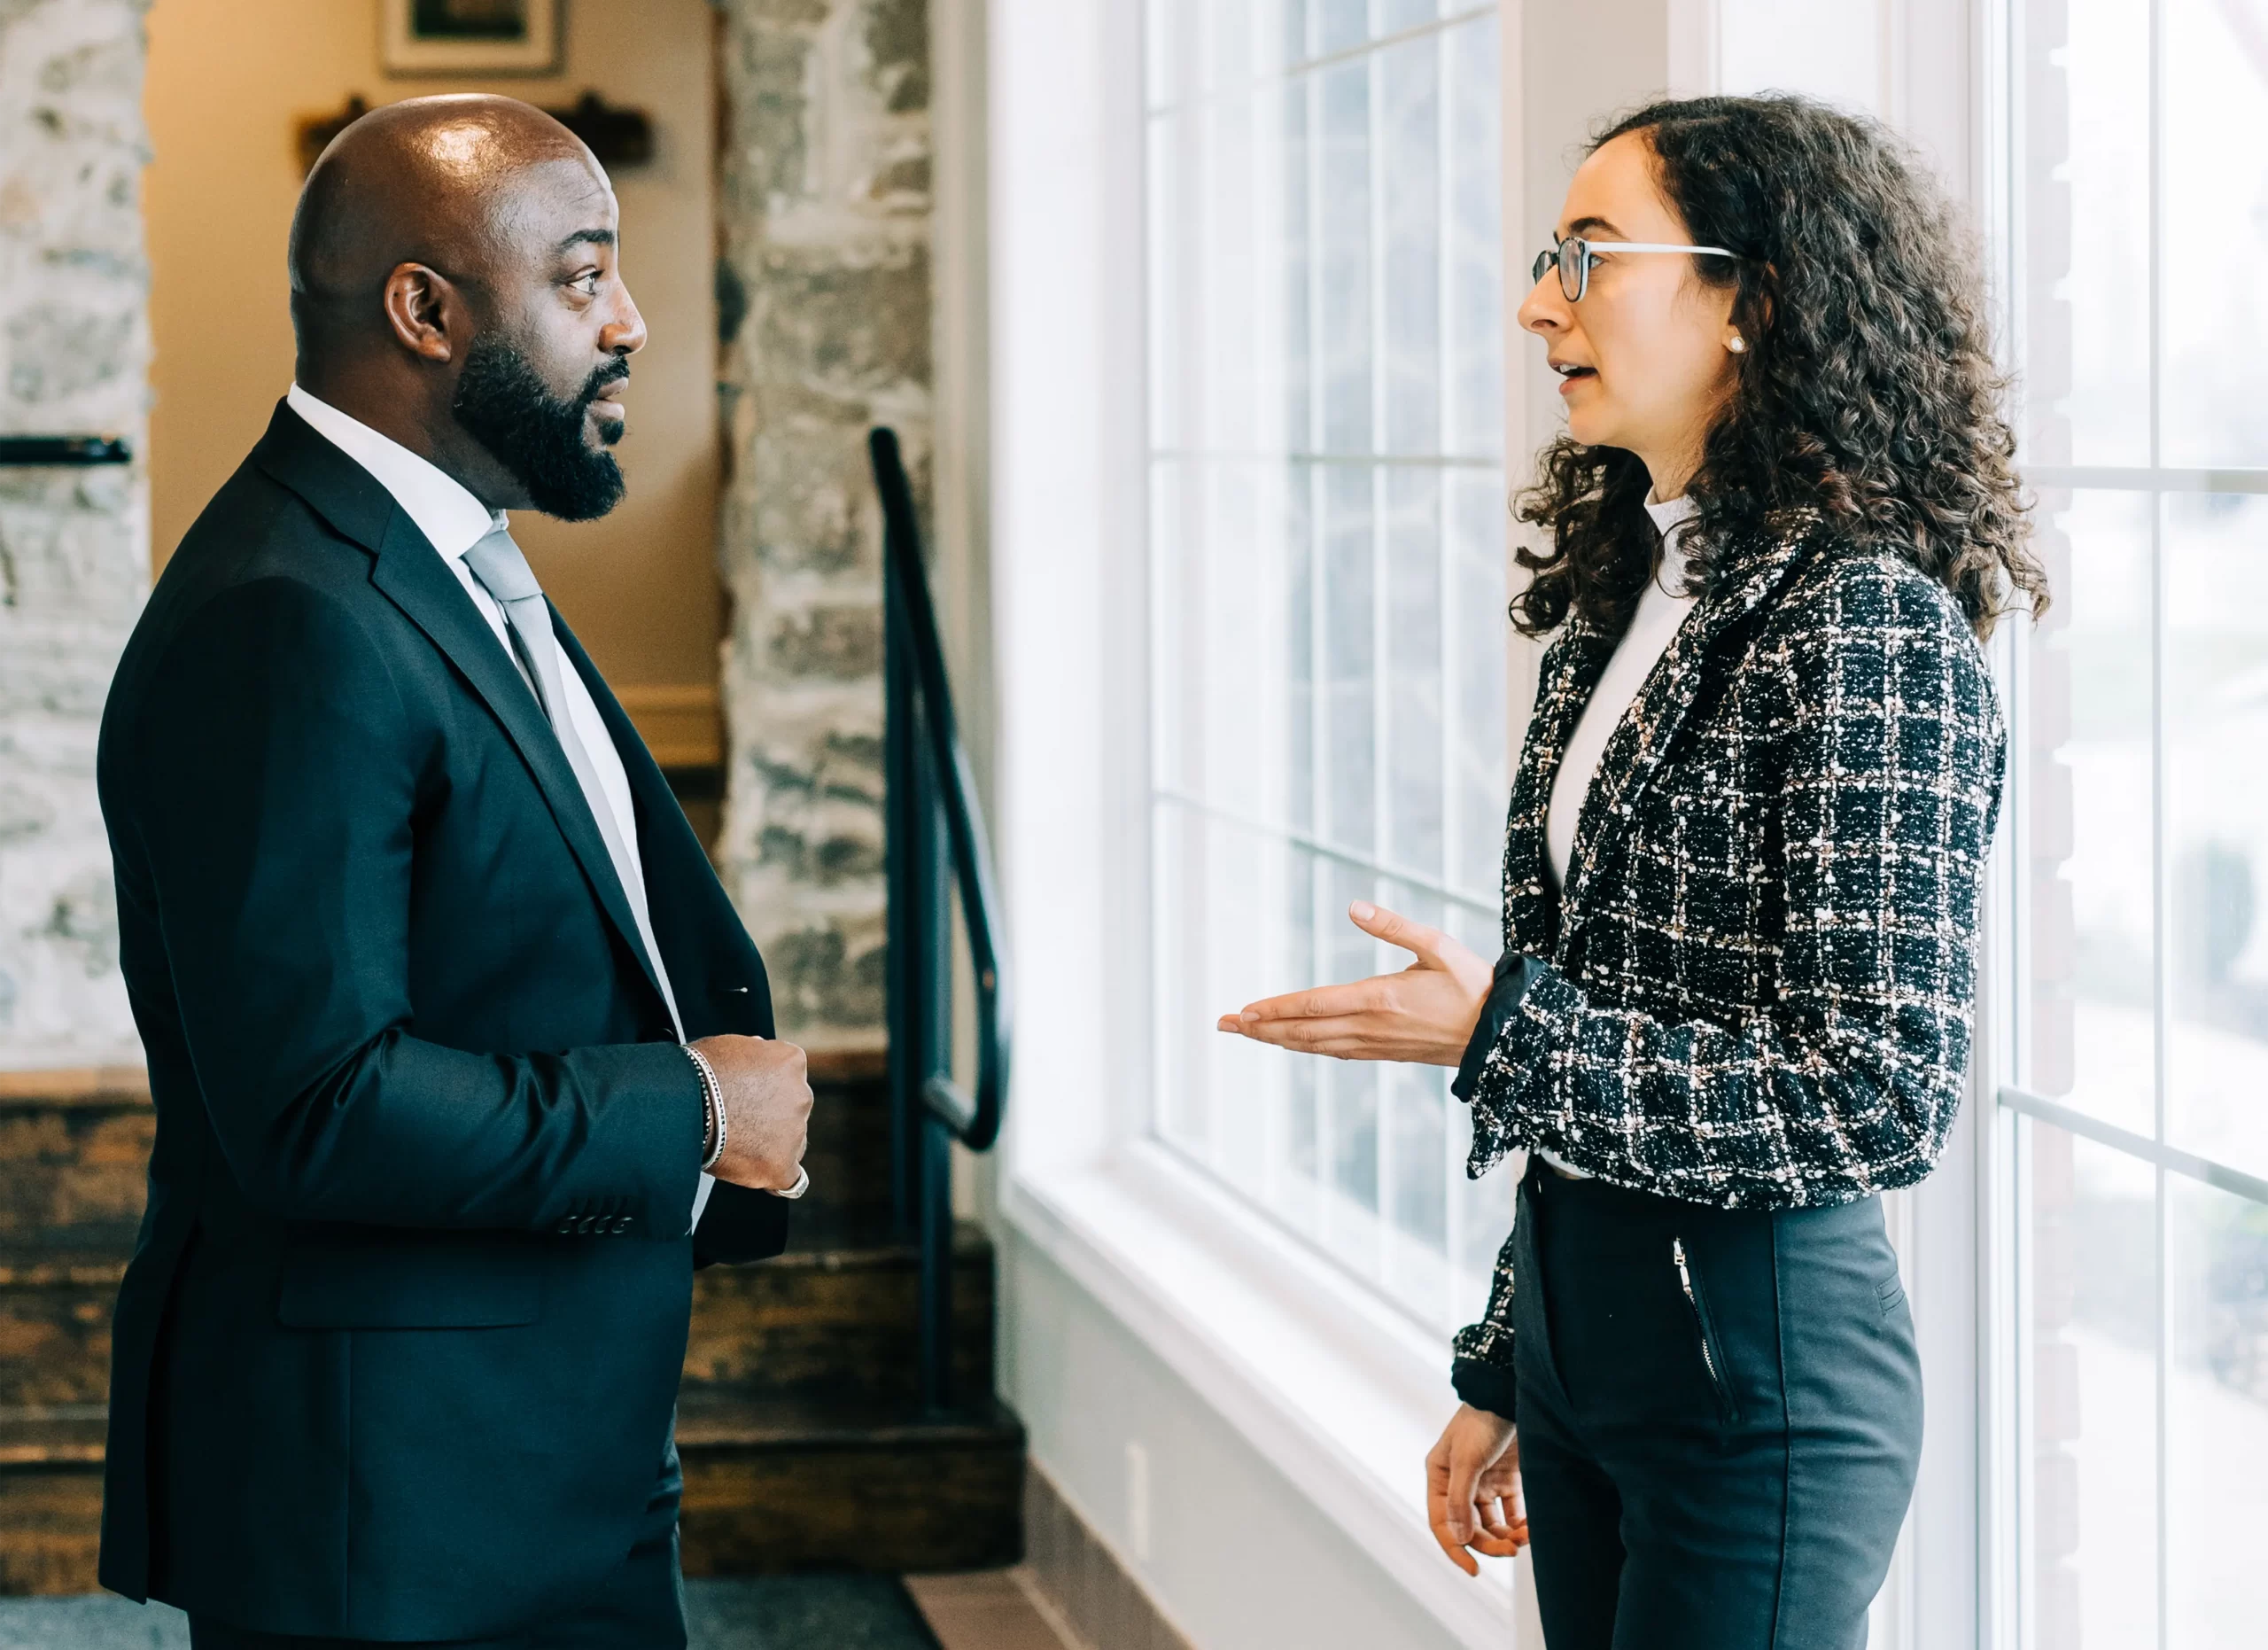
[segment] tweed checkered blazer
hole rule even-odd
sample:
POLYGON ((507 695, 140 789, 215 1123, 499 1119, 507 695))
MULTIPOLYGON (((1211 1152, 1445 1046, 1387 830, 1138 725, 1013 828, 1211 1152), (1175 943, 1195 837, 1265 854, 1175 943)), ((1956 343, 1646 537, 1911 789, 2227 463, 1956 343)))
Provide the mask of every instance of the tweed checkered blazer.
MULTIPOLYGON (((1729 1209, 1832 1205, 1922 1179, 1940 1153, 1963 1090, 1972 1028, 1979 906, 2005 765, 2005 735, 1985 656, 1946 589, 1904 561, 1851 548, 1806 511, 1736 556, 1692 611, 1607 744, 1581 812, 1564 894, 1553 891, 1544 859, 1546 813, 1561 756, 1618 641, 1573 616, 1550 645, 1511 796, 1503 877, 1505 948, 1531 956, 1525 988, 1489 1044, 1473 1087, 1471 1173, 1481 1174, 1517 1145, 1548 1147, 1571 1165, 1613 1185, 1729 1209)), ((1458 1335, 1456 1356, 1510 1370, 1512 1280, 1508 1241, 1483 1320, 1458 1335)))

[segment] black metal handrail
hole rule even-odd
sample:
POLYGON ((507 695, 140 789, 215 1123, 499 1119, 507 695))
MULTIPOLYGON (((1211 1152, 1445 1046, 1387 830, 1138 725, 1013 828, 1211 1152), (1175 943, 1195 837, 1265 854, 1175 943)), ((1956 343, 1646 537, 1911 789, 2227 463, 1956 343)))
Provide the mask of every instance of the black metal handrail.
POLYGON ((938 1413, 951 1407, 951 1143, 983 1152, 996 1141, 1002 1121, 1008 1068, 1010 1005, 1006 963, 996 941, 997 901, 982 806, 956 725, 947 671, 921 551, 919 522, 896 435, 882 426, 869 433, 869 451, 884 520, 885 763, 889 908, 888 961, 894 1201, 900 1226, 920 1243, 920 1385, 924 1408, 938 1413), (955 888, 975 977, 976 1055, 975 1094, 966 1093, 952 1078, 953 979, 950 917, 955 888))
POLYGON ((109 435, 87 435, 0 434, 0 467, 77 467, 131 463, 131 450, 124 439, 109 435))

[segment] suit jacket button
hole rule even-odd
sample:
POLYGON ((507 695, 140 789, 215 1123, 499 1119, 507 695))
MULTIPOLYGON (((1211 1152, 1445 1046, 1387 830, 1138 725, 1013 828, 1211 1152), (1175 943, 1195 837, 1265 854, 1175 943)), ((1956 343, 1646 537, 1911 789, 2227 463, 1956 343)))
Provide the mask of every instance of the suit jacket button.
POLYGON ((562 1221, 556 1229, 561 1235, 572 1235, 575 1231, 575 1222, 571 1217, 562 1221))
POLYGON ((614 1232, 618 1234, 625 1234, 630 1230, 632 1223, 630 1217, 624 1215, 617 1218, 613 1226, 614 1232))

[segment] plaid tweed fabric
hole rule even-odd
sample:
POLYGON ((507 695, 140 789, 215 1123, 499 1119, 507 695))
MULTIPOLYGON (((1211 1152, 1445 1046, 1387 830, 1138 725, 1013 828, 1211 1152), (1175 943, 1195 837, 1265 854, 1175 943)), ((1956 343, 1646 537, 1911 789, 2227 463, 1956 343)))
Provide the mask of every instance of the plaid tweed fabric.
MULTIPOLYGON (((1978 909, 2005 761, 2005 736, 1985 658, 1949 593, 1910 564, 1842 544, 1807 511, 1733 560, 1694 609, 1606 746, 1581 813, 1564 899, 1553 895, 1545 865, 1545 817, 1558 760, 1617 641, 1571 617, 1545 654, 1540 694, 1513 786, 1504 869, 1504 945, 1541 962, 1486 1055, 1472 1097, 1475 1176, 1518 1145, 1549 1147, 1570 1164, 1614 1185, 1726 1208, 1832 1205, 1922 1179, 1941 1150, 1964 1086, 1974 1004, 1978 909)), ((1512 1288, 1509 1241, 1499 1259, 1487 1318, 1457 1335, 1456 1356, 1509 1369, 1512 1288)))

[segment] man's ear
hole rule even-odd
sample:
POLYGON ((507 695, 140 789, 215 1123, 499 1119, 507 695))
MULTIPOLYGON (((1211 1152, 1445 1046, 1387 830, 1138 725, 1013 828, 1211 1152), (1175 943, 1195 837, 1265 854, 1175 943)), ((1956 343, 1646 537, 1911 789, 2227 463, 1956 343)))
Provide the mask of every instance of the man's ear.
POLYGON ((461 326, 465 311, 462 299, 448 278, 425 265, 406 262, 396 266, 388 276, 382 293, 382 307, 394 336, 407 348, 425 360, 445 364, 454 358, 453 331, 461 326))

